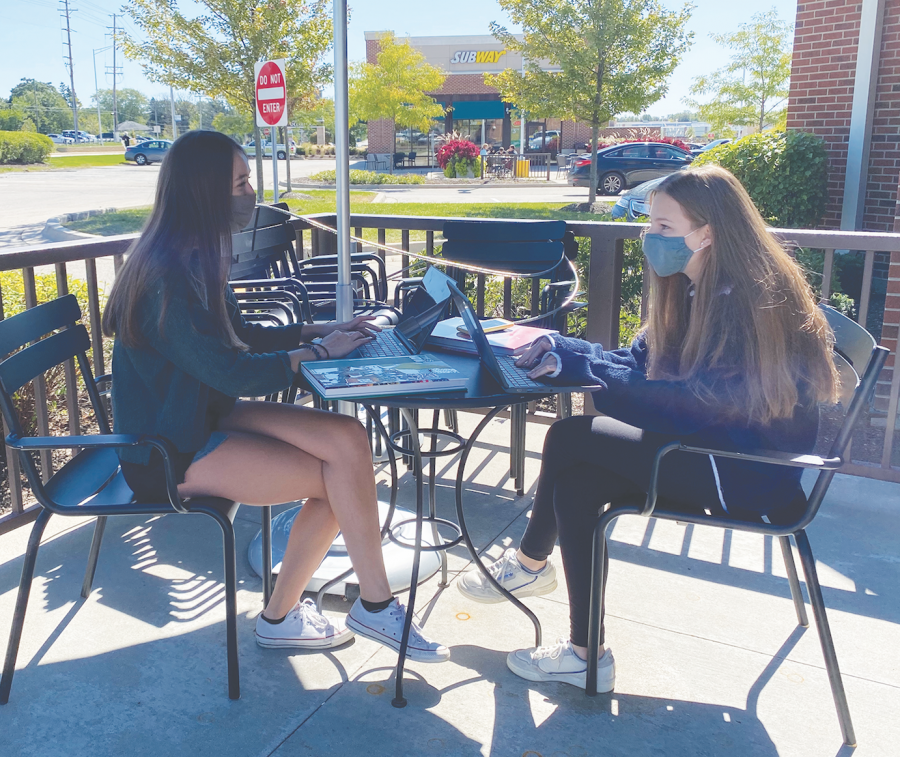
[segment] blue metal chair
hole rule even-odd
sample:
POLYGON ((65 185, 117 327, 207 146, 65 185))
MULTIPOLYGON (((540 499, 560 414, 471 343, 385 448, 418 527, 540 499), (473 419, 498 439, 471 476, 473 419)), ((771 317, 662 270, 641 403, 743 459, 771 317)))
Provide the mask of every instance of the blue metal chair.
POLYGON ((17 451, 33 492, 41 508, 28 541, 0 685, 0 704, 8 703, 41 536, 51 516, 97 516, 82 592, 83 598, 90 594, 107 517, 117 515, 201 514, 213 519, 221 528, 223 541, 228 679, 229 698, 240 698, 237 632, 235 538, 233 522, 239 504, 222 498, 201 497, 184 500, 179 497, 173 462, 175 449, 169 441, 160 436, 112 434, 97 386, 96 381, 85 353, 92 347, 89 335, 82 323, 79 306, 74 295, 67 295, 0 322, 0 408, 11 432, 5 443, 17 451), (26 437, 13 404, 12 395, 25 385, 55 367, 74 359, 78 364, 100 433, 77 436, 26 437), (120 470, 116 447, 148 446, 159 451, 165 465, 167 500, 158 502, 137 503, 120 470), (78 449, 73 458, 44 483, 35 458, 41 450, 78 449))
POLYGON ((842 467, 847 457, 854 427, 873 395, 877 378, 889 353, 861 326, 824 304, 822 309, 835 334, 834 359, 842 380, 842 400, 847 412, 826 458, 765 450, 750 452, 736 452, 688 446, 676 441, 659 448, 653 464, 646 502, 615 502, 600 515, 594 533, 593 561, 588 649, 587 694, 593 697, 597 692, 597 668, 601 619, 603 614, 607 561, 606 534, 610 525, 621 515, 635 515, 769 535, 779 539, 798 622, 803 628, 809 624, 790 542, 792 534, 798 548, 845 745, 854 746, 856 741, 813 556, 806 529, 817 513, 835 473, 842 467), (660 463, 665 456, 674 451, 818 470, 819 474, 804 507, 795 511, 781 522, 750 521, 727 517, 696 515, 682 512, 658 497, 657 488, 660 463))

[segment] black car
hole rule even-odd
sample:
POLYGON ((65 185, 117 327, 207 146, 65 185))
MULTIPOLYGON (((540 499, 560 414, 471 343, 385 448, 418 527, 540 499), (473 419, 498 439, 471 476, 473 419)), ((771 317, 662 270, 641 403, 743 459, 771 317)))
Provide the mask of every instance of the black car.
MULTIPOLYGON (((644 142, 615 145, 598 151, 598 191, 604 195, 616 195, 624 189, 652 179, 659 178, 684 168, 694 159, 689 153, 675 146, 663 143, 644 142)), ((591 162, 590 155, 578 158, 568 176, 568 184, 572 186, 589 187, 591 162)))

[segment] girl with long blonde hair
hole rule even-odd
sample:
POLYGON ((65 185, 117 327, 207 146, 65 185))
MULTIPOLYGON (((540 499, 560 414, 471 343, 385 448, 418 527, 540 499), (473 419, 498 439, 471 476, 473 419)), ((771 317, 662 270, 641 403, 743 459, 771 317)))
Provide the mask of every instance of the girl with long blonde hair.
MULTIPOLYGON (((534 379, 542 377, 568 385, 597 385, 591 397, 602 416, 576 416, 555 423, 547 433, 532 514, 518 550, 511 549, 490 567, 497 580, 517 597, 547 594, 557 586, 555 569, 548 559, 558 537, 568 587, 571 637, 554 645, 511 652, 506 662, 514 673, 529 680, 553 680, 585 687, 592 538, 600 508, 617 499, 646 496, 653 458, 660 447, 676 439, 694 446, 741 451, 759 449, 810 453, 816 441, 819 403, 836 401, 837 377, 831 358, 832 334, 799 267, 772 237, 745 190, 731 173, 715 165, 668 176, 654 192, 643 248, 649 267, 649 318, 630 348, 609 351, 580 339, 544 337, 531 345, 518 360, 534 379)), ((664 457, 659 474, 659 493, 671 508, 751 519, 786 520, 806 505, 798 469, 676 452, 664 457)), ((476 571, 460 580, 460 591, 474 601, 497 602, 504 597, 476 571)), ((615 664, 601 629, 598 689, 611 692, 615 679, 615 664)))

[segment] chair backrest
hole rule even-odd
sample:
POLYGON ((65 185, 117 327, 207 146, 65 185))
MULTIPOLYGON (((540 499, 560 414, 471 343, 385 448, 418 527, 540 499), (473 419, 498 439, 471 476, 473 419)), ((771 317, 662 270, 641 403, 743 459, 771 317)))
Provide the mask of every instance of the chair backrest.
MULTIPOLYGON (((111 433, 107 418, 86 353, 91 347, 91 341, 85 326, 80 324, 81 312, 75 296, 70 294, 47 303, 36 306, 0 322, 0 409, 11 434, 22 437, 24 431, 13 401, 13 395, 28 383, 45 374, 52 369, 73 359, 77 362, 101 433, 111 433)), ((26 474, 36 494, 40 497, 41 477, 31 455, 21 455, 26 474)))
POLYGON ((550 270, 564 260, 563 236, 566 230, 565 221, 447 221, 443 227, 443 235, 447 241, 442 246, 442 257, 447 260, 528 275, 550 270))
POLYGON ((252 278, 287 277, 291 275, 292 268, 296 266, 295 232, 287 217, 276 209, 287 210, 287 205, 282 202, 274 206, 258 205, 255 210, 253 220, 248 227, 232 236, 232 267, 230 275, 231 280, 252 278))

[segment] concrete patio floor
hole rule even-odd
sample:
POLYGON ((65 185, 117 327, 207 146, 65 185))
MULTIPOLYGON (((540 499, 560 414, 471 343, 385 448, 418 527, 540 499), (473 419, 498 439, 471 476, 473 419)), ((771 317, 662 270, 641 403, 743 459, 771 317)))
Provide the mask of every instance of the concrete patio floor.
MULTIPOLYGON (((597 755, 734 755, 887 756, 900 754, 900 486, 838 475, 819 517, 809 529, 859 743, 855 750, 843 746, 815 628, 798 628, 779 551, 769 538, 632 518, 621 519, 612 535, 607 637, 617 659, 617 690, 592 699, 566 684, 533 684, 517 678, 504 665, 507 651, 534 643, 530 624, 513 606, 472 604, 453 585, 470 560, 462 547, 450 551, 451 585, 441 592, 436 576, 420 588, 418 607, 428 633, 451 647, 452 659, 444 665, 408 664, 406 678, 407 708, 392 708, 394 654, 362 638, 325 654, 260 649, 253 640, 253 626, 261 605, 261 584, 246 561, 246 547, 258 528, 258 513, 245 506, 238 515, 238 597, 242 700, 227 699, 221 545, 216 526, 202 517, 122 517, 109 522, 91 598, 78 598, 92 527, 91 520, 52 518, 41 549, 11 700, 0 712, 0 755, 64 757, 223 755, 288 757, 314 755, 491 755, 497 757, 583 757, 597 755)), ((528 423, 527 495, 519 499, 507 478, 509 424, 499 418, 486 431, 468 463, 466 510, 474 540, 492 556, 517 543, 528 519, 546 425, 528 423)), ((29 527, 0 537, 0 641, 5 646, 29 527)), ((567 634, 566 592, 562 581, 553 595, 526 600, 543 622, 545 640, 567 634)), ((438 513, 455 520, 452 487, 456 461, 440 461, 438 513)), ((412 507, 415 485, 407 473, 401 482, 400 505, 412 507)), ((350 607, 336 597, 324 609, 338 615, 350 607)), ((463 413, 463 433, 472 429, 479 416, 463 413)), ((380 491, 387 495, 385 466, 379 466, 380 491)))

